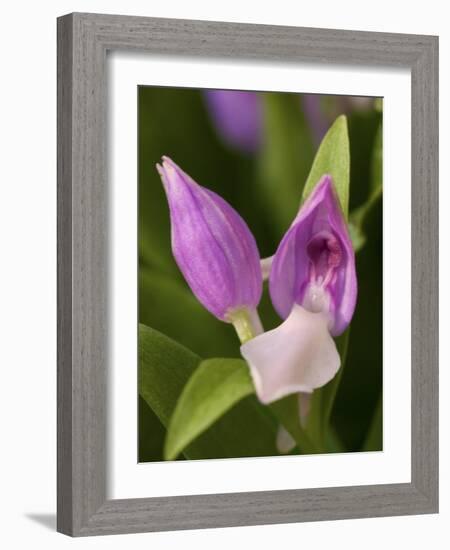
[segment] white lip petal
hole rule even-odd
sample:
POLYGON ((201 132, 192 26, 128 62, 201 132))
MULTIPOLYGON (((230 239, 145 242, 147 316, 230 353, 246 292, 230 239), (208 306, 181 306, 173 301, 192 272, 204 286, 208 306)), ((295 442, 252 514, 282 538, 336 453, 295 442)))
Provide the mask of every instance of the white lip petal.
POLYGON ((250 340, 241 346, 241 353, 248 363, 258 397, 262 403, 270 403, 292 393, 310 393, 315 389, 324 385, 334 377, 340 366, 340 358, 333 339, 328 330, 328 319, 320 313, 312 313, 295 304, 287 319, 275 329, 264 333, 250 340))

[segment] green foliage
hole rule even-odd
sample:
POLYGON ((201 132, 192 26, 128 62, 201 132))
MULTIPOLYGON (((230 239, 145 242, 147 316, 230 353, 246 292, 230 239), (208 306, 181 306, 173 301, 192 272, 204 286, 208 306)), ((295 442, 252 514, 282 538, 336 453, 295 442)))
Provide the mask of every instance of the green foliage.
POLYGON ((167 426, 173 412, 177 400, 183 388, 201 360, 196 354, 155 330, 140 324, 139 329, 139 393, 159 419, 163 426, 167 426))
MULTIPOLYGON (((200 357, 159 332, 140 324, 139 329, 139 393, 149 407, 157 417, 164 428, 168 427, 178 401, 186 385, 201 361, 200 357)), ((183 450, 184 457, 189 459, 212 458, 226 458, 240 456, 268 456, 276 454, 275 442, 276 426, 272 418, 257 401, 254 396, 249 396, 241 401, 231 410, 205 431, 183 450)), ((141 437, 145 437, 141 431, 141 437)))
POLYGON ((353 243, 356 253, 365 245, 367 239, 365 228, 367 219, 370 217, 372 211, 376 209, 382 200, 382 180, 383 176, 382 155, 382 125, 380 121, 374 140, 373 149, 371 153, 370 170, 370 174, 368 188, 368 196, 365 202, 353 210, 350 217, 350 229, 353 243))
POLYGON ((164 442, 166 435, 166 430, 158 418, 143 398, 139 394, 138 407, 138 427, 139 431, 138 452, 138 462, 160 461, 163 460, 163 452, 164 442))
POLYGON ((358 298, 353 318, 346 363, 340 384, 333 412, 332 422, 348 450, 358 451, 364 443, 382 387, 382 342, 383 304, 382 281, 383 272, 382 253, 382 196, 380 192, 377 198, 367 210, 363 218, 361 227, 366 237, 366 244, 356 254, 356 264, 358 279, 358 298))
POLYGON ((381 394, 380 396, 375 409, 370 427, 363 445, 361 449, 363 451, 377 451, 382 450, 382 430, 383 422, 382 399, 381 394))
POLYGON ((201 305, 192 293, 185 281, 170 277, 154 269, 143 267, 139 271, 139 314, 140 322, 157 330, 205 358, 219 355, 233 357, 240 357, 239 350, 239 344, 232 326, 218 320, 201 305), (208 337, 205 337, 205 332, 201 327, 207 327, 208 337))
POLYGON ((369 199, 372 189, 372 175, 373 153, 375 145, 377 130, 380 125, 382 117, 380 113, 375 110, 369 110, 367 111, 356 111, 348 115, 348 126, 350 146, 350 158, 351 190, 349 198, 349 210, 351 212, 362 205, 369 199))
POLYGON ((176 408, 171 418, 165 446, 165 458, 169 460, 173 459, 192 441, 203 432, 234 405, 248 395, 254 393, 254 388, 246 362, 239 359, 216 359, 203 360, 190 378, 178 400, 176 408))
POLYGON ((264 108, 264 139, 263 148, 260 158, 260 175, 261 183, 260 190, 263 194, 269 209, 271 222, 277 225, 280 229, 280 237, 287 228, 297 212, 300 202, 301 193, 313 156, 313 148, 311 135, 300 106, 299 96, 295 94, 266 93, 263 98, 264 108))
POLYGON ((332 176, 335 188, 337 192, 344 216, 348 216, 349 193, 350 177, 350 152, 347 121, 346 117, 342 115, 338 117, 326 134, 320 145, 315 157, 303 191, 303 201, 307 198, 324 174, 328 174, 332 176))

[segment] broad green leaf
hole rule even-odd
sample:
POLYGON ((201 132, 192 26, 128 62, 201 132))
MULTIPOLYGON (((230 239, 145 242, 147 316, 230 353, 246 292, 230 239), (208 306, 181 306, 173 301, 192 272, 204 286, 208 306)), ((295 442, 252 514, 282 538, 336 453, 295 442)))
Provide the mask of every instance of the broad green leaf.
POLYGON ((310 411, 307 422, 307 432, 311 438, 321 451, 326 451, 326 444, 328 437, 327 430, 329 425, 331 413, 337 392, 345 366, 350 332, 350 327, 343 334, 336 339, 336 344, 341 360, 341 366, 338 372, 333 379, 324 386, 314 391, 311 400, 310 411))
MULTIPOLYGON (((183 389, 201 361, 200 357, 163 334, 144 325, 139 324, 139 391, 141 396, 156 415, 166 429, 183 389)), ((188 459, 222 458, 252 456, 269 456, 277 454, 275 445, 276 437, 276 425, 263 406, 259 404, 254 396, 249 396, 241 401, 192 442, 182 453, 188 459)))
POLYGON ((301 427, 299 412, 299 396, 296 394, 292 394, 271 404, 270 407, 276 417, 293 438, 300 450, 304 454, 312 454, 318 452, 318 449, 305 430, 301 427))
MULTIPOLYGON (((201 360, 198 356, 159 332, 140 324, 139 329, 139 392, 141 396, 156 415, 166 429, 176 405, 177 400, 188 380, 201 360)), ((219 437, 214 434, 209 434, 188 449, 184 453, 187 458, 211 458, 216 456, 223 457, 227 454, 219 437)), ((140 433, 140 437, 144 437, 144 433, 140 433)))
POLYGON ((139 328, 139 393, 158 417, 163 425, 167 426, 174 409, 178 397, 189 378, 201 360, 199 356, 157 331, 140 323, 139 328))
POLYGON ((204 358, 215 356, 239 357, 239 343, 232 325, 221 322, 217 319, 203 307, 193 294, 186 282, 159 272, 155 269, 141 267, 139 271, 139 321, 143 324, 151 327, 168 336, 204 358), (204 337, 206 329, 209 337, 204 337))
POLYGON ((171 419, 165 444, 164 455, 167 460, 172 460, 192 441, 202 433, 235 404, 254 392, 254 388, 246 362, 239 359, 223 359, 218 358, 202 361, 184 388, 171 419))
POLYGON ((325 174, 331 175, 337 192, 342 209, 346 218, 348 215, 350 172, 350 153, 347 120, 345 116, 341 115, 335 121, 323 139, 316 154, 303 191, 303 201, 307 198, 321 178, 325 174))
POLYGON ((299 94, 264 93, 263 97, 264 113, 264 138, 260 161, 261 191, 264 195, 266 208, 270 213, 270 220, 277 225, 280 237, 290 224, 298 211, 303 187, 313 156, 313 146, 311 134, 301 107, 299 94))

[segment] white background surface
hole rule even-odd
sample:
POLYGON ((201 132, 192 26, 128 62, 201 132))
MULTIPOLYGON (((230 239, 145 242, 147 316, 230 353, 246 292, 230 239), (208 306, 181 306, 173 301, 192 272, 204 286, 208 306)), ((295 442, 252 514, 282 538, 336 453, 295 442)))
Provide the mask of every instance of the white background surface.
MULTIPOLYGON (((448 547, 450 513, 449 486, 450 444, 448 422, 450 407, 447 398, 450 377, 448 345, 441 350, 441 512, 438 516, 375 519, 123 536, 72 540, 54 532, 55 494, 55 458, 56 264, 56 153, 56 39, 55 16, 72 11, 90 11, 142 15, 398 32, 440 34, 440 97, 450 98, 450 34, 444 1, 430 0, 425 4, 417 1, 405 3, 382 0, 372 2, 323 0, 317 3, 295 3, 284 0, 267 3, 237 0, 224 2, 168 0, 160 3, 133 0, 101 2, 96 0, 31 2, 18 1, 3 6, 0 55, 2 72, 0 111, 1 160, 0 231, 1 255, 0 284, 1 391, 0 406, 1 437, 0 474, 1 504, 1 544, 6 548, 42 547, 47 549, 75 547, 123 548, 220 548, 256 546, 260 548, 293 547, 376 549, 402 546, 414 549, 448 547)), ((448 249, 444 237, 450 233, 450 219, 444 206, 449 204, 448 165, 450 142, 448 134, 449 113, 448 100, 441 103, 441 232, 444 252, 441 262, 441 281, 450 280, 448 249)), ((446 308, 441 306, 442 341, 446 339, 449 319, 446 308)), ((449 301, 449 286, 442 285, 441 300, 444 307, 449 301)))
POLYGON ((410 321, 411 291, 411 249, 402 245, 411 240, 410 213, 410 172, 411 160, 410 135, 411 104, 410 99, 411 79, 410 70, 371 69, 358 67, 319 67, 310 65, 239 62, 219 60, 176 60, 165 57, 136 55, 119 52, 109 57, 109 127, 115 130, 109 133, 108 149, 112 212, 110 273, 114 276, 110 297, 112 307, 108 415, 110 437, 108 455, 111 459, 108 494, 112 498, 132 498, 189 494, 219 493, 370 484, 410 482, 411 339, 410 321), (274 457, 251 459, 192 461, 138 464, 136 455, 137 425, 137 369, 130 370, 129 366, 137 363, 136 329, 137 297, 137 185, 129 185, 137 180, 137 84, 175 86, 262 89, 268 86, 269 73, 271 90, 338 94, 383 96, 383 125, 385 150, 383 171, 384 201, 383 222, 385 238, 383 254, 384 273, 383 299, 384 303, 383 344, 384 417, 383 452, 274 457), (402 225, 398 224, 398 210, 402 211, 402 225))

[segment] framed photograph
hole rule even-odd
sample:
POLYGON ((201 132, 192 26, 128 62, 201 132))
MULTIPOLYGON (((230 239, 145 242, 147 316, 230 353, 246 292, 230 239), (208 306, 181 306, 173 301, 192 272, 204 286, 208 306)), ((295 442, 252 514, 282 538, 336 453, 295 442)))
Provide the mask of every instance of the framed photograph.
POLYGON ((438 37, 77 13, 58 18, 58 531, 75 536, 436 513, 438 505, 438 37))

